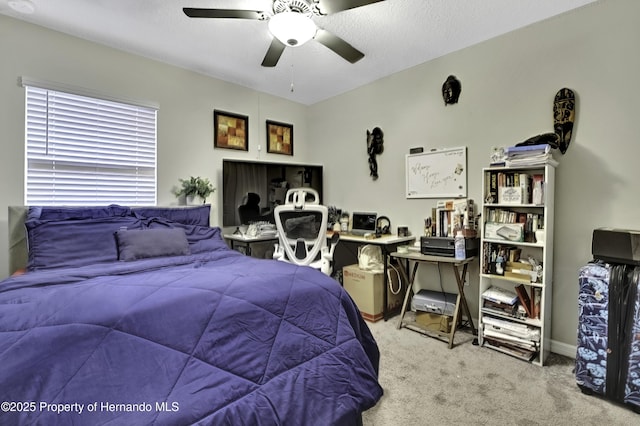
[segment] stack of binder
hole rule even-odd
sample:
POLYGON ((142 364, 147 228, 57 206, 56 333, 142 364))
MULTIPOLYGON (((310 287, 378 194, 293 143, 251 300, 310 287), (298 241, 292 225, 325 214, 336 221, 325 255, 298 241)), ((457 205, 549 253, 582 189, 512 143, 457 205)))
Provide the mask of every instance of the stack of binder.
POLYGON ((528 166, 532 166, 548 164, 555 166, 558 164, 553 158, 550 151, 552 147, 548 144, 540 144, 536 145, 514 146, 505 148, 505 164, 507 167, 528 166))

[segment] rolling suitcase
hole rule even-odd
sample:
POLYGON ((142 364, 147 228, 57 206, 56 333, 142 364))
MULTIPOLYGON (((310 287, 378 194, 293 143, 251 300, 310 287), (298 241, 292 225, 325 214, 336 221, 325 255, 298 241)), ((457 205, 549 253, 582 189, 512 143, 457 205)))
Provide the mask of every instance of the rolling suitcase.
POLYGON ((581 268, 579 272, 579 282, 578 311, 579 317, 575 375, 577 384, 584 394, 596 394, 617 402, 628 404, 635 412, 640 412, 640 304, 638 288, 640 281, 640 267, 624 264, 608 264, 597 260, 581 268))

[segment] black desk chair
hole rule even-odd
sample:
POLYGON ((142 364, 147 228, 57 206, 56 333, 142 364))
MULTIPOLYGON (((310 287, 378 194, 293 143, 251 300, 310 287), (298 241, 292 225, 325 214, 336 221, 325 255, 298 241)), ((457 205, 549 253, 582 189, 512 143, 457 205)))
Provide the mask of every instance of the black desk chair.
POLYGON ((242 224, 248 224, 262 220, 261 217, 261 213, 259 204, 260 202, 260 197, 257 193, 249 192, 245 197, 244 203, 238 207, 238 212, 240 220, 242 224))

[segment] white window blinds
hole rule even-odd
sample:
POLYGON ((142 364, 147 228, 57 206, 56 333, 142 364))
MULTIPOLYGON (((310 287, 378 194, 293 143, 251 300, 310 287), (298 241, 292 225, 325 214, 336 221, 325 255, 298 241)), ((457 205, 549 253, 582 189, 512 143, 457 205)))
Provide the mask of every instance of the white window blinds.
POLYGON ((25 205, 102 205, 115 203, 126 205, 156 205, 156 109, 29 86, 26 86, 26 181, 25 205))

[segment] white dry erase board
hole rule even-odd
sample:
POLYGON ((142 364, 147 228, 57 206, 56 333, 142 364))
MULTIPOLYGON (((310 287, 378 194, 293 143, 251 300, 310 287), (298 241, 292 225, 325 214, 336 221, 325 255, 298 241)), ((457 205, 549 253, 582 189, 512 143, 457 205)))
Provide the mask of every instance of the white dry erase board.
POLYGON ((406 156, 406 198, 463 198, 467 196, 467 174, 466 147, 458 147, 433 150, 417 154, 410 154, 406 156))

